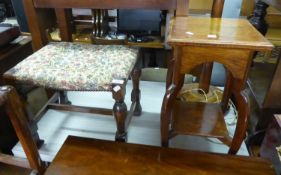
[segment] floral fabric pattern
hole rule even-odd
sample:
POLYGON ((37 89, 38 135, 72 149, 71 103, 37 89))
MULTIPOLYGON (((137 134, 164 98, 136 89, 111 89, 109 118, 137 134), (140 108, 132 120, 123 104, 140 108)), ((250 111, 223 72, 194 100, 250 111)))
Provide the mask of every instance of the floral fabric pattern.
POLYGON ((31 82, 32 84, 58 90, 64 90, 95 91, 106 91, 111 90, 111 83, 113 79, 128 79, 129 76, 136 62, 138 54, 138 50, 134 48, 130 48, 122 45, 97 45, 63 42, 55 42, 47 45, 24 60, 7 72, 8 76, 11 76, 17 80, 25 82, 31 82))

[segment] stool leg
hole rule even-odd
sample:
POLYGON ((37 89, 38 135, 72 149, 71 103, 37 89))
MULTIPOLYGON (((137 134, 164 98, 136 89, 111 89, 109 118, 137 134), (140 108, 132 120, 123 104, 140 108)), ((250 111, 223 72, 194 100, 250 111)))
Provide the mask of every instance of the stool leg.
POLYGON ((59 91, 59 104, 71 104, 71 100, 70 102, 67 95, 67 92, 65 91, 59 91))
POLYGON ((131 100, 133 103, 136 102, 136 106, 134 110, 134 116, 140 116, 142 112, 142 108, 140 103, 141 93, 139 86, 140 79, 141 73, 141 69, 135 68, 132 73, 131 76, 133 83, 133 89, 131 95, 131 100))
POLYGON ((16 91, 13 87, 9 86, 5 86, 0 89, 0 103, 3 99, 7 102, 5 102, 5 107, 14 128, 22 146, 29 162, 32 169, 37 170, 39 174, 43 174, 46 169, 46 164, 41 160, 36 143, 33 139, 33 135, 29 126, 26 115, 24 111, 25 111, 24 107, 16 91))
POLYGON ((244 91, 237 92, 233 92, 234 95, 237 101, 238 111, 238 119, 234 136, 232 140, 232 143, 228 153, 231 154, 236 154, 238 151, 245 137, 249 119, 250 109, 248 101, 249 101, 248 96, 245 89, 244 91))
MULTIPOLYGON (((27 93, 17 93, 17 97, 23 107, 23 111, 25 115, 24 115, 31 131, 32 137, 36 144, 39 149, 44 143, 44 140, 41 140, 39 136, 37 131, 38 131, 37 123, 33 120, 34 115, 31 111, 30 107, 28 103, 28 97, 27 93)), ((14 85, 15 88, 17 84, 16 83, 11 81, 12 82, 9 82, 10 85, 14 85)))
POLYGON ((115 138, 116 141, 126 142, 127 138, 126 125, 127 111, 127 107, 125 103, 124 104, 125 92, 125 88, 124 84, 113 84, 113 90, 112 88, 113 97, 114 101, 115 99, 115 103, 113 107, 113 112, 116 122, 117 126, 117 130, 115 138))

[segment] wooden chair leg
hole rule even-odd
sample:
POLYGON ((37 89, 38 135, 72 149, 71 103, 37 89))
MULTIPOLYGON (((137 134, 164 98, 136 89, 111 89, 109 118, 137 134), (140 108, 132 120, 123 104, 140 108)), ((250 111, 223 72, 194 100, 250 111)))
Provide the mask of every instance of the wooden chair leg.
POLYGON ((70 106, 71 102, 72 101, 69 101, 67 94, 67 92, 65 91, 59 91, 59 104, 69 104, 70 106))
POLYGON ((133 89, 131 95, 131 100, 133 103, 136 102, 136 105, 134 111, 134 116, 140 116, 142 112, 142 108, 140 103, 141 93, 139 86, 140 79, 141 73, 141 69, 137 68, 135 68, 132 73, 131 76, 133 83, 133 89))
POLYGON ((238 151, 246 135, 247 125, 248 127, 249 116, 250 112, 249 101, 248 94, 247 96, 246 90, 243 90, 239 92, 233 92, 235 97, 237 101, 238 111, 238 118, 235 133, 232 142, 231 146, 228 153, 231 154, 236 154, 238 151))
MULTIPOLYGON (((31 130, 32 135, 33 139, 35 142, 38 148, 39 148, 44 144, 44 140, 41 140, 39 136, 37 131, 38 129, 37 125, 33 120, 34 115, 30 110, 29 105, 27 101, 27 93, 30 91, 26 92, 25 91, 21 93, 17 93, 17 97, 23 107, 24 111, 23 109, 24 115, 21 117, 26 117, 26 120, 31 130)), ((5 83, 6 84, 10 85, 14 88, 12 89, 17 89, 14 87, 19 87, 20 89, 19 84, 18 84, 13 80, 11 80, 6 78, 4 79, 5 83)), ((30 89, 34 89, 36 88, 32 88, 30 89)))
POLYGON ((126 91, 124 81, 122 80, 119 80, 124 82, 122 83, 118 83, 114 84, 113 82, 113 87, 112 92, 113 98, 115 101, 115 103, 113 107, 113 112, 116 122, 117 126, 117 130, 115 138, 116 141, 126 142, 127 138, 126 124, 127 112, 127 107, 124 101, 126 91))
POLYGON ((43 174, 45 172, 46 168, 46 167, 45 163, 41 160, 36 143, 33 139, 33 135, 29 126, 25 112, 24 106, 21 101, 16 91, 13 87, 9 86, 5 86, 0 89, 0 101, 6 101, 5 103, 5 107, 14 128, 22 146, 32 169, 36 170, 39 174, 43 174))

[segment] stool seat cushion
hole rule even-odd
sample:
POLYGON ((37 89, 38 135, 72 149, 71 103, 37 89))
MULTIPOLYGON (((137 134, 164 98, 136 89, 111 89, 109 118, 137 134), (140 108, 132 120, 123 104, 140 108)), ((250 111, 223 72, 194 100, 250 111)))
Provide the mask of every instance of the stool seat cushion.
POLYGON ((112 80, 128 79, 129 76, 136 62, 138 54, 138 49, 119 45, 98 45, 64 42, 54 42, 47 45, 33 54, 5 73, 4 75, 19 81, 58 90, 83 91, 109 91, 112 87, 112 80))

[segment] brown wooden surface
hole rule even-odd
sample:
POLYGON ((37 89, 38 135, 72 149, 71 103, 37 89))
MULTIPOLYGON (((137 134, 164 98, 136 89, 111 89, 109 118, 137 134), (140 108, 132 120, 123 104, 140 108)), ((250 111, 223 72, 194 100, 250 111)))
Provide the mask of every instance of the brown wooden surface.
POLYGON ((281 56, 281 52, 278 54, 280 54, 278 59, 277 66, 276 64, 274 75, 265 98, 263 103, 264 107, 269 108, 281 108, 281 99, 280 101, 281 93, 281 89, 280 91, 281 83, 281 60, 280 62, 281 56))
POLYGON ((49 27, 53 27, 55 22, 54 17, 55 17, 53 11, 49 9, 41 9, 39 10, 34 8, 33 4, 33 0, 24 0, 23 3, 24 8, 27 19, 29 30, 32 36, 32 42, 33 50, 35 51, 39 49, 48 43, 47 35, 45 30, 49 27))
POLYGON ((62 41, 72 42, 72 28, 71 24, 73 23, 72 18, 72 9, 66 9, 56 8, 55 11, 59 28, 60 30, 60 36, 62 41))
POLYGON ((281 1, 279 0, 261 0, 264 2, 268 4, 281 11, 281 1))
MULTIPOLYGON (((199 81, 199 89, 202 89, 206 94, 207 92, 208 94, 211 81, 212 74, 213 64, 212 62, 208 63, 205 63, 202 68, 202 70, 199 81)), ((212 18, 221 18, 222 16, 224 4, 225 1, 223 0, 213 0, 212 10, 211 15, 212 18)))
POLYGON ((66 111, 78 112, 87 113, 92 113, 106 115, 110 115, 111 117, 112 111, 111 109, 97 108, 81 106, 69 105, 65 104, 49 103, 47 107, 47 109, 61 110, 66 111))
MULTIPOLYGON (((251 25, 247 20, 239 19, 206 18, 188 17, 175 17, 170 24, 170 33, 168 37, 168 43, 173 46, 175 63, 173 69, 173 74, 172 83, 165 93, 161 113, 161 137, 163 146, 168 146, 169 138, 177 134, 189 134, 196 135, 195 132, 199 135, 208 137, 215 133, 209 132, 201 132, 198 121, 208 124, 207 120, 200 118, 197 121, 193 120, 193 127, 191 122, 189 128, 185 129, 183 121, 192 110, 192 115, 197 116, 201 113, 202 115, 207 117, 205 114, 207 109, 215 115, 223 115, 222 110, 225 110, 225 105, 232 93, 237 104, 238 118, 235 132, 232 139, 227 136, 221 141, 230 147, 229 154, 236 154, 240 147, 246 135, 246 131, 249 119, 249 102, 247 94, 244 89, 246 81, 252 60, 253 52, 257 50, 270 50, 274 47, 255 29, 251 25), (172 115, 172 111, 176 106, 175 98, 178 93, 178 89, 182 88, 182 78, 186 73, 190 73, 199 64, 218 62, 225 66, 232 81, 226 84, 227 89, 224 93, 224 98, 220 105, 222 108, 220 112, 204 105, 200 107, 203 111, 198 112, 194 109, 189 109, 189 113, 182 108, 175 110, 176 117, 172 115), (209 34, 215 35, 215 38, 208 38, 209 34), (173 125, 169 125, 170 121, 174 121, 173 125), (184 131, 177 133, 177 129, 184 131)), ((218 132, 223 127, 218 127, 218 132)), ((196 104, 194 108, 199 108, 196 104)), ((221 126, 225 123, 220 122, 221 126)))
POLYGON ((0 47, 1 47, 7 44, 11 41, 13 40, 20 35, 20 32, 19 27, 0 27, 0 47))
MULTIPOLYGON (((202 70, 199 81, 199 89, 201 89, 206 93, 208 93, 211 82, 213 68, 213 64, 215 64, 211 62, 209 63, 205 63, 202 68, 202 70)), ((214 18, 221 18, 222 16, 223 9, 224 5, 224 0, 213 0, 212 10, 211 17, 214 18)))
POLYGON ((188 47, 183 47, 182 51, 183 53, 180 70, 180 73, 189 72, 196 66, 202 64, 206 62, 217 62, 222 64, 232 73, 235 78, 238 78, 244 80, 245 78, 245 72, 247 68, 249 65, 249 59, 250 51, 246 50, 235 49, 225 48, 217 48, 201 47, 197 47, 192 46, 188 47))
POLYGON ((2 163, 0 163, 0 174, 3 175, 30 175, 32 171, 33 170, 28 169, 15 166, 2 163))
POLYGON ((187 16, 188 14, 189 0, 177 0, 176 16, 187 16))
POLYGON ((130 144, 126 144, 113 142, 82 138, 69 136, 61 149, 58 153, 55 159, 47 170, 45 175, 72 175, 77 174, 81 175, 106 174, 147 175, 145 174, 154 175, 165 175, 186 174, 207 175, 212 174, 221 175, 237 175, 241 174, 246 175, 273 175, 274 171, 270 164, 266 161, 258 158, 250 157, 234 156, 217 154, 198 152, 175 149, 130 144))
MULTIPOLYGON (((21 101, 16 91, 13 87, 9 86, 3 86, 5 87, 0 87, 0 105, 4 104, 5 107, 11 121, 19 139, 26 155, 29 162, 30 167, 38 171, 38 173, 42 174, 45 170, 46 166, 42 160, 41 159, 39 153, 37 149, 37 146, 33 139, 32 133, 27 120, 26 113, 24 106, 21 101)), ((15 160, 13 164, 17 164, 21 163, 21 166, 24 167, 26 166, 26 163, 15 160)), ((12 161, 12 159, 8 159, 8 161, 12 161)))
POLYGON ((273 45, 262 36, 247 20, 243 19, 227 19, 213 18, 191 17, 178 17, 173 19, 170 23, 171 28, 168 37, 168 43, 172 45, 186 45, 203 46, 220 47, 224 47, 250 49, 257 51, 259 50, 264 51, 268 50, 272 50, 273 45), (216 35, 216 38, 208 38, 209 34, 216 35), (192 32, 194 35, 189 35, 185 32, 192 32))
POLYGON ((30 166, 27 160, 22 158, 17 158, 10 155, 0 153, 0 162, 7 164, 12 165, 19 167, 25 168, 29 169, 30 167, 30 166))
POLYGON ((211 16, 215 18, 219 18, 222 17, 223 9, 225 0, 213 0, 213 3, 211 16))
POLYGON ((221 108, 220 104, 208 103, 189 103, 178 101, 176 101, 173 107, 173 111, 172 116, 173 114, 172 132, 179 134, 191 135, 204 136, 220 138, 228 137, 228 133, 224 119, 224 115, 221 108))
POLYGON ((176 0, 153 0, 155 1, 147 0, 140 0, 132 2, 131 0, 102 0, 104 1, 96 0, 78 0, 80 1, 72 0, 67 0, 69 1, 61 0, 34 0, 34 6, 38 8, 83 8, 104 9, 123 9, 121 8, 130 9, 147 9, 145 8, 152 9, 154 8, 159 9, 165 10, 171 9, 175 9, 176 7, 176 0))

